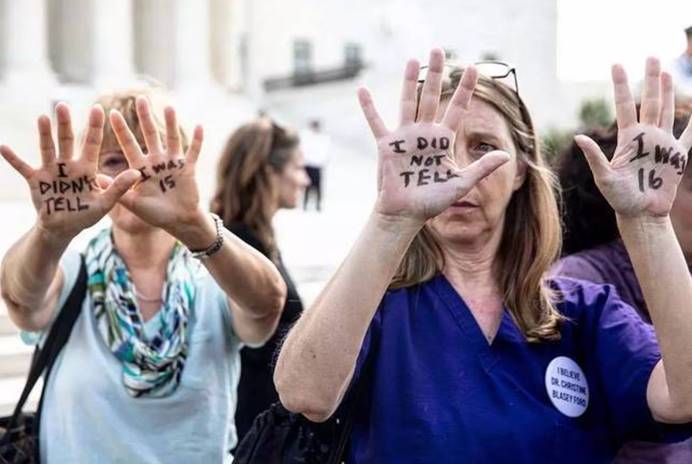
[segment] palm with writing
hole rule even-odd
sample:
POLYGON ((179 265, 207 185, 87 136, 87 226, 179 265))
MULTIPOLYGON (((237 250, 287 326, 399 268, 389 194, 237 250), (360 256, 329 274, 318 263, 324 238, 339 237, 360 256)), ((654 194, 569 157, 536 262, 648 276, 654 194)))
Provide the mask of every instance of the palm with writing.
POLYGON ((392 131, 387 129, 374 106, 370 93, 365 89, 359 89, 359 100, 365 116, 376 139, 378 148, 378 195, 376 211, 387 216, 406 217, 424 221, 439 214, 469 192, 475 184, 509 159, 508 154, 498 151, 489 153, 461 170, 454 161, 453 151, 456 131, 470 102, 477 78, 477 71, 472 67, 467 68, 439 123, 435 120, 440 101, 444 54, 442 50, 436 49, 431 51, 427 76, 421 95, 417 118, 417 85, 420 66, 414 59, 408 62, 405 71, 400 107, 399 127, 392 131))
POLYGON ((610 163, 593 139, 582 135, 576 136, 575 140, 584 152, 598 187, 615 212, 624 217, 665 217, 669 213, 676 195, 677 188, 688 161, 687 155, 692 145, 692 119, 678 141, 672 133, 674 114, 674 94, 671 74, 661 72, 660 63, 653 57, 647 60, 639 121, 624 69, 619 65, 613 65, 612 73, 618 130, 618 144, 610 163))
POLYGON ((139 179, 139 173, 134 170, 126 170, 113 179, 97 173, 98 158, 102 141, 105 116, 101 106, 94 106, 91 110, 81 149, 81 156, 74 158, 74 136, 69 108, 65 103, 59 103, 56 107, 58 146, 57 156, 51 129, 51 120, 43 114, 38 120, 38 127, 42 165, 36 170, 25 162, 8 146, 0 146, 0 153, 5 160, 25 178, 30 187, 32 200, 38 215, 38 226, 43 230, 63 239, 71 239, 84 229, 94 224, 110 211, 117 201, 139 179))
POLYGON ((166 127, 166 143, 164 148, 147 99, 143 97, 138 97, 136 103, 138 117, 147 149, 147 154, 143 153, 138 142, 121 114, 115 110, 110 113, 110 121, 119 143, 131 167, 136 168, 142 175, 141 181, 132 189, 124 195, 120 201, 123 205, 144 220, 153 225, 164 229, 175 235, 175 229, 190 224, 199 218, 200 206, 198 189, 195 178, 195 167, 201 148, 203 136, 202 128, 198 125, 194 131, 192 140, 186 154, 183 150, 174 108, 168 107, 164 111, 166 127))

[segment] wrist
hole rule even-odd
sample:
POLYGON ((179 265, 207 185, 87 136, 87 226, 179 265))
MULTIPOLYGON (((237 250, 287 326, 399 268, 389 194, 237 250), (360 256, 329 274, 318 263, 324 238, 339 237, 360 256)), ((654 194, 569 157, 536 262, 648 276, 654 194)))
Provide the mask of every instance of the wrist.
POLYGON ((47 227, 39 221, 37 221, 33 228, 35 236, 44 244, 54 249, 65 249, 76 235, 77 234, 61 233, 48 227, 47 227))
POLYGON ((190 250, 205 250, 214 243, 217 237, 216 226, 211 213, 199 210, 194 213, 184 220, 180 221, 168 232, 172 235, 190 250))
POLYGON ((414 218, 404 217, 384 214, 377 211, 373 211, 368 221, 378 229, 388 233, 390 233, 398 237, 410 237, 411 239, 425 226, 425 221, 414 218))
POLYGON ((625 230, 654 231, 660 231, 668 228, 671 223, 669 215, 661 216, 625 216, 616 213, 616 219, 618 227, 622 233, 623 229, 625 230))

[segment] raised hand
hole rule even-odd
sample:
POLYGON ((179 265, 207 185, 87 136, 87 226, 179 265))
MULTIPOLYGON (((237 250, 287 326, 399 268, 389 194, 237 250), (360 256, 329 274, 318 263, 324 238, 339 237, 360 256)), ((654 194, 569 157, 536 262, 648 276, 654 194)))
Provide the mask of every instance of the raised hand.
POLYGON ((147 222, 175 234, 176 227, 183 227, 198 219, 200 208, 199 195, 195 177, 195 167, 200 151, 204 132, 200 126, 196 127, 187 153, 183 153, 175 111, 169 107, 165 108, 166 143, 164 148, 155 123, 148 100, 144 97, 138 97, 136 103, 137 112, 147 150, 146 156, 142 151, 139 144, 121 114, 115 110, 110 113, 110 122, 117 139, 130 166, 141 172, 141 181, 121 198, 120 203, 147 222))
POLYGON ((98 158, 103 136, 104 112, 99 105, 92 107, 79 158, 74 158, 74 136, 69 108, 65 103, 59 103, 56 107, 58 146, 57 156, 49 118, 43 114, 38 120, 38 127, 42 165, 36 170, 24 162, 10 147, 0 145, 0 153, 5 160, 25 178, 30 187, 32 200, 38 215, 38 226, 57 237, 70 240, 82 230, 94 224, 107 214, 118 200, 139 179, 140 173, 134 170, 126 170, 113 179, 97 174, 98 158))
POLYGON ((453 154, 456 131, 470 102, 477 79, 477 70, 471 66, 467 68, 441 120, 435 122, 440 100, 444 55, 442 50, 436 49, 431 51, 427 76, 423 87, 417 116, 417 84, 420 67, 418 61, 412 60, 407 63, 401 97, 399 126, 393 132, 387 129, 374 106, 370 93, 365 89, 360 89, 358 94, 360 103, 378 145, 378 195, 376 210, 383 215, 413 218, 424 221, 439 214, 469 192, 475 184, 509 159, 509 155, 499 151, 489 153, 462 170, 456 165, 453 154))
POLYGON ((677 188, 689 160, 687 155, 692 145, 692 119, 678 141, 672 134, 674 115, 674 94, 671 74, 661 72, 659 60, 650 57, 647 61, 639 120, 624 69, 619 65, 612 66, 612 74, 618 130, 618 144, 610 163, 593 139, 582 135, 577 136, 575 140, 584 152, 593 174, 596 184, 613 209, 623 217, 664 217, 668 215, 676 195, 677 188))

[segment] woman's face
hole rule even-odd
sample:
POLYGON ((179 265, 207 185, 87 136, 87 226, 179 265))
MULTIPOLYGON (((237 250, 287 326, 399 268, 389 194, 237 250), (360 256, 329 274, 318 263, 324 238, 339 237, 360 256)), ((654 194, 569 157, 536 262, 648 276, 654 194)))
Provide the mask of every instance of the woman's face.
MULTIPOLYGON (((106 142, 102 146, 98 162, 98 172, 114 179, 117 175, 129 168, 127 160, 117 142, 113 143, 106 142)), ((117 202, 108 214, 112 221, 113 226, 133 234, 141 233, 154 228, 117 202)))
POLYGON ((278 195, 278 208, 286 208, 288 209, 295 208, 298 204, 301 192, 308 186, 310 182, 304 168, 304 161, 302 152, 300 148, 296 148, 290 158, 281 171, 277 174, 275 179, 278 195))
MULTIPOLYGON (((430 221, 430 225, 444 243, 455 244, 476 244, 480 240, 485 241, 494 236, 500 237, 503 229, 506 208, 514 192, 523 185, 525 168, 517 159, 517 152, 511 137, 509 127, 503 116, 490 105, 474 97, 456 135, 454 156, 459 167, 464 168, 491 151, 500 149, 510 154, 510 160, 480 182, 465 196, 430 221)), ((448 101, 440 105, 439 116, 444 114, 448 101)))
POLYGON ((670 213, 671 219, 676 235, 688 263, 692 264, 692 169, 688 168, 678 188, 675 200, 670 213))

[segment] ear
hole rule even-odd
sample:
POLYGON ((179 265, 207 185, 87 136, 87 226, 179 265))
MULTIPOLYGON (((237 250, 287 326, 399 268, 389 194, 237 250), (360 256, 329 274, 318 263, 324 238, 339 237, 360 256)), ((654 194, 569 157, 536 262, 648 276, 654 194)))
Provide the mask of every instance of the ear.
POLYGON ((517 161, 517 169, 514 181, 513 187, 513 191, 516 191, 521 188, 525 181, 526 177, 527 169, 527 163, 523 160, 523 156, 519 156, 518 152, 517 161))

